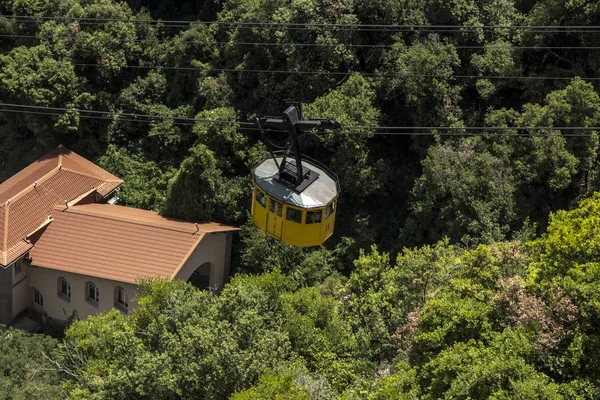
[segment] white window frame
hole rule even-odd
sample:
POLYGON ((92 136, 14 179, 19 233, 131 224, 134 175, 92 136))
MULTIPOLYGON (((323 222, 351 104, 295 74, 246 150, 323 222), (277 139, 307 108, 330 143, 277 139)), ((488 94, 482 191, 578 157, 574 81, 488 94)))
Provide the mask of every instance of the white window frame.
POLYGON ((87 282, 86 285, 86 299, 95 304, 99 304, 99 290, 97 286, 92 282, 87 282), (94 297, 90 296, 90 292, 91 294, 93 290, 93 292, 94 297))
POLYGON ((61 297, 66 300, 69 301, 71 300, 71 288, 70 284, 63 276, 59 277, 58 290, 58 296, 61 297), (63 287, 65 284, 66 291, 63 291, 63 287))
POLYGON ((116 307, 126 311, 128 310, 128 298, 126 290, 122 287, 121 286, 117 286, 115 290, 115 305, 116 307), (121 297, 121 293, 122 295, 122 300, 121 297))

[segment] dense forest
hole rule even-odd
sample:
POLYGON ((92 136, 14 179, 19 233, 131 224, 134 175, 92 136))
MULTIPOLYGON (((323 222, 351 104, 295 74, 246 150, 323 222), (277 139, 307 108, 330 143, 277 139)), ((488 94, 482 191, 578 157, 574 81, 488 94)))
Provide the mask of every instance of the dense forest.
MULTIPOLYGON (((140 284, 139 308, 127 316, 115 311, 73 323, 60 339, 8 330, 0 331, 0 398, 149 399, 515 399, 599 398, 600 394, 600 196, 599 136, 600 118, 600 2, 589 0, 52 0, 2 0, 0 12, 0 182, 61 143, 126 181, 119 194, 122 203, 190 221, 212 220, 244 227, 234 245, 234 277, 218 296, 181 282, 145 281, 140 284), (300 138, 303 151, 338 173, 342 188, 334 236, 322 248, 298 249, 270 239, 250 223, 250 168, 269 154, 253 121, 256 116, 280 115, 289 100, 302 102, 305 117, 334 119, 343 127, 300 138)), ((272 142, 286 140, 270 132, 272 142)))

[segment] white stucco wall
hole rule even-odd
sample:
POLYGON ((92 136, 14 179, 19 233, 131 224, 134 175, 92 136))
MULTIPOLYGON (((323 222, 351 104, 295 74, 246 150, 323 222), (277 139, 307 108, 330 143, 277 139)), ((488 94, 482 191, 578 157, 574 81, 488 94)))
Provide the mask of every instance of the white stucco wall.
MULTIPOLYGON (((128 298, 129 311, 138 306, 133 300, 136 285, 59 271, 39 267, 31 266, 29 270, 30 276, 30 287, 39 290, 43 297, 44 304, 43 309, 51 318, 58 320, 65 321, 76 311, 79 319, 83 319, 91 315, 110 310, 115 304, 115 288, 119 286, 125 288, 128 298), (71 297, 70 302, 58 295, 58 279, 62 276, 69 282, 71 289, 71 297), (99 291, 99 301, 97 305, 86 299, 87 294, 86 289, 88 281, 94 283, 99 291)), ((35 309, 40 310, 39 305, 35 309)))
MULTIPOLYGON (((29 278, 22 281, 25 283, 25 300, 26 308, 29 304, 37 310, 46 312, 53 319, 65 321, 76 311, 79 319, 83 319, 91 315, 110 310, 115 304, 115 287, 120 286, 126 290, 128 297, 129 311, 138 306, 133 300, 137 285, 90 277, 85 275, 70 273, 34 266, 29 266, 28 270, 29 278), (70 302, 58 295, 59 291, 58 282, 59 277, 63 277, 69 282, 71 289, 71 297, 70 302), (99 290, 100 302, 96 305, 87 299, 87 282, 93 282, 99 290), (32 297, 33 287, 42 293, 44 304, 43 309, 33 303, 32 297)), ((210 282, 210 287, 220 291, 228 278, 229 268, 229 252, 232 250, 227 248, 227 233, 207 234, 174 278, 187 281, 195 270, 201 265, 207 262, 211 263, 210 282)))

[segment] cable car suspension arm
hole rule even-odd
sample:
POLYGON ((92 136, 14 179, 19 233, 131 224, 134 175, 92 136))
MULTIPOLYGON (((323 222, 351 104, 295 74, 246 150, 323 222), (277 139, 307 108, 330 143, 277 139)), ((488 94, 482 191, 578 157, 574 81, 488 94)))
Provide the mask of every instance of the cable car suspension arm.
MULTIPOLYGON (((321 130, 338 128, 340 124, 328 119, 320 119, 302 120, 302 109, 300 103, 291 103, 283 113, 282 118, 272 117, 264 117, 256 121, 263 135, 262 127, 270 129, 286 130, 290 135, 286 151, 280 165, 275 161, 279 171, 279 179, 295 188, 299 187, 310 172, 310 170, 303 170, 302 166, 299 141, 299 136, 303 133, 315 130, 321 130), (288 166, 287 159, 291 150, 294 154, 296 171, 295 176, 288 166)), ((272 157, 275 159, 273 152, 272 157)))

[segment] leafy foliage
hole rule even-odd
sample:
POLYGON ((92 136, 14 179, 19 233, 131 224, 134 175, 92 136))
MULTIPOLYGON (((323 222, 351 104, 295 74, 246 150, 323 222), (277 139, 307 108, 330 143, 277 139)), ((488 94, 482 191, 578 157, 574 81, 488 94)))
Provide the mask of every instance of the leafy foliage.
POLYGON ((0 3, 0 131, 0 178, 4 180, 61 142, 126 181, 119 194, 122 203, 190 221, 212 220, 244 227, 234 246, 234 266, 239 273, 219 296, 198 291, 182 283, 146 282, 140 285, 138 310, 126 316, 114 311, 72 324, 55 354, 55 341, 8 330, 1 333, 5 359, 0 391, 6 398, 313 398, 317 399, 510 398, 597 398, 600 367, 600 301, 598 297, 600 173, 599 151, 600 99, 597 88, 584 77, 594 77, 600 63, 599 52, 581 49, 598 45, 599 33, 541 31, 529 26, 600 26, 599 7, 592 1, 353 0, 226 0, 213 2, 137 0, 58 1, 12 0, 0 3), (256 116, 279 115, 288 100, 301 101, 306 118, 330 118, 343 124, 342 128, 300 138, 303 152, 329 166, 342 180, 334 235, 323 248, 297 249, 272 240, 250 223, 250 169, 269 154, 252 122, 256 116), (214 21, 210 23, 155 23, 152 19, 214 21), (414 29, 375 29, 379 24, 421 26, 414 29), (440 25, 461 29, 424 29, 440 25))
POLYGON ((51 361, 56 354, 57 348, 57 340, 43 335, 33 335, 9 328, 0 332, 1 359, 0 382, 0 398, 7 399, 26 399, 30 398, 51 399, 61 397, 62 393, 59 384, 59 375, 51 361))

